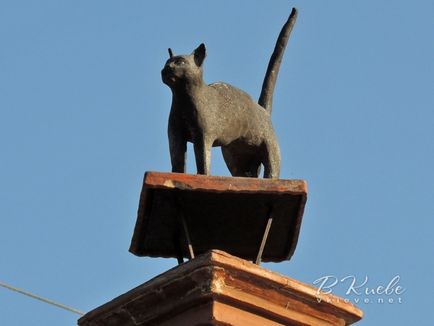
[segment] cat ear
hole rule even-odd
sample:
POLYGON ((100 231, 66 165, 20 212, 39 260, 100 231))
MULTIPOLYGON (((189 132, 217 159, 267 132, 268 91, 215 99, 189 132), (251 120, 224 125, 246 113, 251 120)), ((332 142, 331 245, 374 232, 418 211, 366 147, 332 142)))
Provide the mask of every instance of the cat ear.
POLYGON ((196 65, 200 67, 203 63, 204 60, 206 56, 206 49, 204 44, 202 43, 193 51, 194 58, 196 65))
POLYGON ((174 56, 173 53, 172 49, 170 48, 168 48, 168 50, 170 58, 172 58, 174 56))

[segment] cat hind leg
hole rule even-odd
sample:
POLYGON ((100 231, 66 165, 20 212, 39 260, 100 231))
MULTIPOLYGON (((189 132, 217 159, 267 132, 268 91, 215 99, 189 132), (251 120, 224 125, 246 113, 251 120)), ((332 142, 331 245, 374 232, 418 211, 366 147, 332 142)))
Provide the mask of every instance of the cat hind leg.
POLYGON ((265 158, 263 163, 264 167, 264 178, 271 178, 275 179, 279 178, 280 172, 280 161, 281 163, 280 149, 277 141, 270 140, 266 142, 265 147, 265 158))

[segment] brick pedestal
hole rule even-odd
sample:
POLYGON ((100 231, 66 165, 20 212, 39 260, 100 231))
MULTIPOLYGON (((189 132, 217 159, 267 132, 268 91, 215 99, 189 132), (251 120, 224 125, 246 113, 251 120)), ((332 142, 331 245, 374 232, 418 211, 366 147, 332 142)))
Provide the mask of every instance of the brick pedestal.
POLYGON ((173 326, 212 325, 262 326, 273 325, 349 325, 361 319, 363 314, 361 310, 339 298, 331 295, 322 295, 322 301, 317 300, 317 290, 310 286, 270 271, 252 263, 221 251, 213 250, 162 274, 86 314, 77 322, 81 326, 100 326, 167 325, 173 326))

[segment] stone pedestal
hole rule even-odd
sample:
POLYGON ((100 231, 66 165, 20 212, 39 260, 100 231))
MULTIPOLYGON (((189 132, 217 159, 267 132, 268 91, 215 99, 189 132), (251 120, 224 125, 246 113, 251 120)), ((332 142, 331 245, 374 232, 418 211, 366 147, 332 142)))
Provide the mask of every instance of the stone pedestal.
POLYGON ((100 326, 165 325, 175 326, 210 325, 264 326, 271 325, 349 325, 361 319, 363 314, 358 308, 333 295, 321 295, 322 300, 318 300, 316 288, 270 271, 248 261, 230 255, 221 251, 213 250, 199 256, 164 273, 86 314, 77 322, 81 326, 100 326))

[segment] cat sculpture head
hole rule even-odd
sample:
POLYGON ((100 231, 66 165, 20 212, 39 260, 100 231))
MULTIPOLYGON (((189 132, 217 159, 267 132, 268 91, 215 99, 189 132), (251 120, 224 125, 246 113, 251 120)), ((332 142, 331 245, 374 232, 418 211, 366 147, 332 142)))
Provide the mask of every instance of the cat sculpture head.
POLYGON ((206 49, 204 44, 202 43, 189 55, 174 55, 170 47, 168 50, 170 56, 161 72, 163 82, 172 89, 183 88, 193 85, 200 85, 203 81, 203 72, 202 68, 204 60, 206 56, 206 49))

